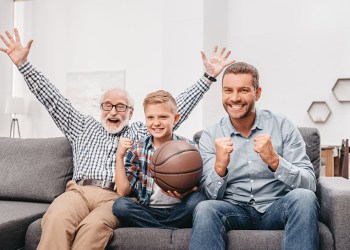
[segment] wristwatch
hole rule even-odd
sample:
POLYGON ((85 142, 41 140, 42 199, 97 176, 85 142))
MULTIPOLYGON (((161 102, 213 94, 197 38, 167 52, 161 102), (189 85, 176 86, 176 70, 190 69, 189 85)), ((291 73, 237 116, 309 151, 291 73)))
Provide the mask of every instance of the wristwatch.
POLYGON ((211 76, 207 73, 205 71, 204 76, 204 77, 213 82, 216 82, 218 80, 216 78, 211 76))

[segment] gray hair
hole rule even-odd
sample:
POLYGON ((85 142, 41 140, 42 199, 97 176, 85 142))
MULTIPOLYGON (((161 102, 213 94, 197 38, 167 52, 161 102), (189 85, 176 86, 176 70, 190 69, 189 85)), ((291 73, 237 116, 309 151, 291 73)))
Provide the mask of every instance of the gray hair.
POLYGON ((134 100, 132 96, 131 96, 127 90, 119 88, 111 88, 113 89, 108 89, 101 95, 100 100, 100 104, 102 103, 104 99, 106 94, 110 92, 115 92, 113 91, 118 92, 124 94, 127 98, 128 102, 128 106, 133 107, 134 107, 134 100))

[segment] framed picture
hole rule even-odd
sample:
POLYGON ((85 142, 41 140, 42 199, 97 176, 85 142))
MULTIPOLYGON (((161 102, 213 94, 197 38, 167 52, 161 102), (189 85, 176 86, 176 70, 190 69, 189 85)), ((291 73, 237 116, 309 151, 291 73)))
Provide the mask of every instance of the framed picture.
POLYGON ((71 101, 72 105, 84 115, 90 115, 99 121, 100 117, 100 97, 107 89, 118 88, 125 89, 125 70, 118 70, 116 71, 105 71, 83 72, 71 72, 67 73, 67 98, 71 101))

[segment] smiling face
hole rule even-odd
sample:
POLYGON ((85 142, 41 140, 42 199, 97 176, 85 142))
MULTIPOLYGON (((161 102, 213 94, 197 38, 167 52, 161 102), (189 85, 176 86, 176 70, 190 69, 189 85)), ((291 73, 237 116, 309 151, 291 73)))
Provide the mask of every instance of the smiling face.
POLYGON ((144 109, 145 113, 146 123, 147 129, 153 137, 153 142, 156 147, 160 146, 163 143, 172 139, 172 135, 173 127, 178 121, 180 117, 180 114, 175 114, 170 102, 166 102, 162 103, 157 103, 147 104, 144 109))
POLYGON ((159 90, 154 92, 149 93, 145 98, 143 103, 147 129, 149 133, 153 136, 153 145, 156 147, 160 146, 163 143, 172 139, 172 135, 173 127, 178 121, 181 115, 177 113, 177 105, 175 100, 169 92, 163 90, 159 90))
MULTIPOLYGON (((133 108, 128 108, 123 112, 118 112, 114 106, 111 111, 106 111, 101 108, 101 122, 107 132, 111 134, 115 134, 121 131, 128 124, 133 112, 133 108)), ((129 106, 129 102, 128 97, 126 93, 120 90, 110 90, 105 93, 101 99, 101 103, 108 103, 113 105, 118 104, 123 104, 129 106)))
POLYGON ((255 102, 260 98, 261 92, 261 88, 254 89, 253 78, 251 74, 240 74, 228 73, 223 77, 222 96, 222 100, 224 108, 229 115, 232 123, 243 123, 247 122, 252 125, 254 121, 255 117, 255 102))

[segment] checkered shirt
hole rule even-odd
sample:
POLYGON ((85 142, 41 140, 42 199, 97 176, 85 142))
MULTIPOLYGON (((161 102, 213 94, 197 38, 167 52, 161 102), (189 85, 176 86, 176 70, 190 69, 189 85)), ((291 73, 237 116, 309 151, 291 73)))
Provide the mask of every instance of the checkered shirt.
MULTIPOLYGON (((92 179, 114 181, 116 162, 115 154, 120 137, 126 137, 136 141, 140 140, 148 135, 145 124, 141 122, 135 122, 127 126, 120 132, 116 134, 109 134, 98 120, 97 122, 93 117, 83 115, 73 107, 69 101, 62 95, 56 87, 28 62, 26 63, 20 66, 19 70, 24 77, 29 88, 40 102, 44 105, 58 127, 69 141, 72 147, 74 168, 73 175, 73 180, 92 179)), ((185 120, 193 109, 202 98, 204 93, 211 87, 203 76, 193 85, 188 88, 176 98, 181 119, 174 128, 175 129, 185 120)))
MULTIPOLYGON (((152 143, 152 136, 150 135, 145 138, 144 140, 136 142, 132 145, 131 149, 127 151, 124 161, 126 173, 128 179, 132 188, 131 194, 137 198, 140 203, 147 206, 150 202, 150 198, 152 193, 154 181, 150 172, 150 165, 153 153, 154 153, 155 149, 152 143)), ((178 136, 173 134, 172 140, 185 140, 195 146, 195 143, 183 137, 178 136)))

